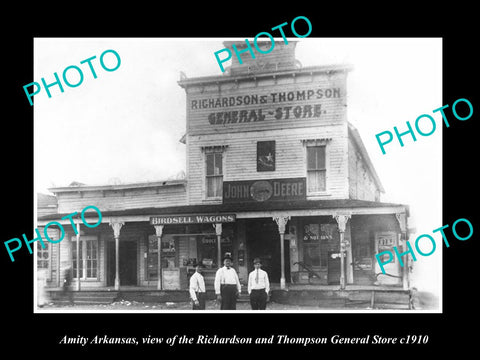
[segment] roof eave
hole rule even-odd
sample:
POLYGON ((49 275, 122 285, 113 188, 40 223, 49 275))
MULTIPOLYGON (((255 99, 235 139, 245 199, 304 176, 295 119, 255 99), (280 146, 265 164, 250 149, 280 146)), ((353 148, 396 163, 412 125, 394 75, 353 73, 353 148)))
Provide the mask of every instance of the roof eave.
POLYGON ((134 183, 114 185, 95 185, 91 186, 59 187, 49 188, 48 190, 53 193, 79 192, 92 191, 109 191, 122 190, 144 188, 152 188, 170 186, 181 186, 186 184, 186 180, 182 179, 183 180, 169 180, 153 182, 143 183, 134 183))

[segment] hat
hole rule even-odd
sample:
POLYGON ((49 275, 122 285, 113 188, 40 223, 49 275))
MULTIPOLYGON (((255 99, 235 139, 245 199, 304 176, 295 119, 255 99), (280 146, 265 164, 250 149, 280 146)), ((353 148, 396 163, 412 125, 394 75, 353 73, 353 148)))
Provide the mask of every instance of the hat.
POLYGON ((233 260, 231 256, 231 254, 232 253, 229 252, 225 253, 225 254, 222 261, 226 261, 224 260, 228 259, 233 262, 233 260))
POLYGON ((257 257, 257 259, 256 257, 253 261, 254 264, 260 263, 261 265, 261 259, 257 257))
POLYGON ((198 266, 202 268, 204 267, 203 263, 201 262, 194 261, 192 265, 193 267, 197 267, 198 266))

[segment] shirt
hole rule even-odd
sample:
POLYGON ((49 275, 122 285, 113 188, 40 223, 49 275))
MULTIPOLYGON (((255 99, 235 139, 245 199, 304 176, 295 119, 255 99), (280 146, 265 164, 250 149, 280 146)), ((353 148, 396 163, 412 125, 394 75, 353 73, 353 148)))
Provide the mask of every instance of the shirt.
POLYGON ((255 269, 249 274, 248 283, 248 293, 250 294, 253 289, 264 289, 268 294, 270 290, 270 285, 268 275, 264 270, 260 269, 255 269), (257 270, 258 272, 258 283, 257 280, 257 270))
POLYGON ((196 292, 205 292, 205 285, 204 278, 200 273, 196 272, 190 277, 189 293, 192 300, 195 301, 197 300, 196 292))
POLYGON ((226 284, 237 285, 238 292, 240 293, 241 291, 241 286, 237 273, 234 268, 230 267, 228 270, 225 266, 219 269, 218 269, 216 273, 214 285, 215 289, 215 292, 218 296, 220 293, 220 288, 222 284, 226 284))

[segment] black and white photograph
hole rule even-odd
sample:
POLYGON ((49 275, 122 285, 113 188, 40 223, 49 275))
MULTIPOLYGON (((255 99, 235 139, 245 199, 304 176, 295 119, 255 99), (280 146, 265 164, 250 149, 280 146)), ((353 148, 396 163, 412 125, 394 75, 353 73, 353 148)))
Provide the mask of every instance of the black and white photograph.
POLYGON ((38 229, 53 241, 36 242, 36 311, 43 312, 164 312, 193 312, 190 279, 200 265, 204 286, 200 287, 206 302, 205 311, 252 311, 247 281, 257 258, 269 277, 268 302, 264 312, 441 312, 442 248, 433 249, 428 237, 415 244, 415 238, 442 226, 441 209, 441 126, 429 137, 414 132, 432 132, 430 120, 415 122, 418 116, 441 106, 442 42, 437 38, 264 38, 249 39, 100 38, 35 38, 35 79, 46 83, 35 97, 35 178, 38 229), (233 308, 224 308, 215 282, 235 288, 233 308), (237 278, 218 279, 228 257, 237 278), (419 247, 408 253, 407 240, 419 247), (407 120, 420 129, 408 132, 407 120), (194 61, 185 55, 186 49, 196 54, 194 61), (394 127, 402 134, 395 139, 394 127), (59 81, 50 75, 57 72, 59 81), (58 166, 50 167, 53 158, 58 166))
POLYGON ((50 4, 30 4, 21 11, 6 10, 4 45, 4 120, 2 196, 2 318, 6 329, 0 343, 8 355, 59 358, 85 355, 92 358, 153 356, 157 358, 212 357, 345 357, 351 354, 358 358, 393 356, 420 358, 458 350, 469 354, 476 344, 475 319, 475 280, 478 249, 476 146, 478 103, 474 10, 460 3, 424 10, 404 4, 379 8, 369 4, 325 3, 269 4, 266 12, 245 3, 179 3, 181 12, 170 3, 110 4, 105 12, 98 3, 55 8, 50 4))

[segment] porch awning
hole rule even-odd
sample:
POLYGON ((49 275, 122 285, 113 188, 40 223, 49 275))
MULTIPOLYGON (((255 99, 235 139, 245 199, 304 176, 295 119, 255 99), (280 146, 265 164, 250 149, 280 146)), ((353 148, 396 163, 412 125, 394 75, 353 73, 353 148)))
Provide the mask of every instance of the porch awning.
MULTIPOLYGON (((317 215, 325 211, 340 212, 352 212, 352 214, 358 214, 369 213, 369 214, 405 211, 408 217, 409 210, 408 205, 359 200, 345 199, 338 199, 336 200, 315 200, 256 202, 242 203, 212 204, 190 205, 167 207, 150 207, 119 210, 105 210, 99 207, 104 218, 117 217, 136 217, 140 218, 158 215, 201 214, 214 214, 229 213, 244 214, 248 213, 252 214, 257 213, 261 218, 263 214, 270 212, 280 212, 301 214, 308 215, 317 215)), ((69 214, 51 214, 39 217, 38 221, 43 223, 52 220, 57 220, 69 214)), ((99 216, 94 212, 92 213, 86 212, 85 218, 99 216)))

